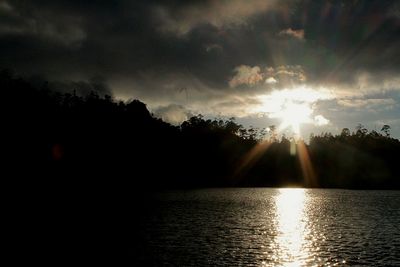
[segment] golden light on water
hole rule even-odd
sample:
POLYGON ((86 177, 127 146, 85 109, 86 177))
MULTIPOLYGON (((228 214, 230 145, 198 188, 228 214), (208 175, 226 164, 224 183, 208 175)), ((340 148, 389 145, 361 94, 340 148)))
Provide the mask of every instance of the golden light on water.
POLYGON ((281 266, 303 266, 307 265, 307 261, 310 257, 308 249, 307 239, 306 237, 309 231, 307 226, 308 220, 305 210, 308 201, 306 191, 306 189, 282 188, 279 192, 275 199, 276 213, 276 227, 277 235, 274 242, 274 248, 276 252, 273 261, 281 266))

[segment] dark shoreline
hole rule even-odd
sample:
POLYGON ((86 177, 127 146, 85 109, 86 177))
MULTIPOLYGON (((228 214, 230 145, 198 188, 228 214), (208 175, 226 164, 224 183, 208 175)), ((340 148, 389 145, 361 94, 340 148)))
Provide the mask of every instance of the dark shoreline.
POLYGON ((136 100, 125 103, 96 91, 97 84, 87 84, 93 91, 86 95, 79 95, 75 90, 71 93, 55 91, 47 81, 33 83, 29 79, 16 76, 4 69, 0 74, 0 87, 5 89, 5 108, 7 115, 4 124, 6 131, 4 158, 6 167, 10 169, 10 175, 17 178, 14 182, 28 183, 32 188, 41 186, 50 190, 65 187, 69 189, 86 188, 96 187, 102 190, 122 191, 129 195, 129 188, 188 188, 211 187, 247 187, 297 185, 314 188, 383 189, 400 189, 400 169, 397 158, 400 148, 400 140, 390 137, 390 126, 383 125, 381 132, 369 131, 360 124, 352 133, 347 127, 338 135, 327 133, 310 136, 310 144, 283 136, 279 139, 275 133, 266 134, 259 129, 252 128, 246 129, 232 118, 227 120, 217 119, 206 119, 200 115, 192 117, 177 127, 169 124, 151 114, 144 103, 136 100), (289 152, 294 145, 296 149, 295 155, 289 152))

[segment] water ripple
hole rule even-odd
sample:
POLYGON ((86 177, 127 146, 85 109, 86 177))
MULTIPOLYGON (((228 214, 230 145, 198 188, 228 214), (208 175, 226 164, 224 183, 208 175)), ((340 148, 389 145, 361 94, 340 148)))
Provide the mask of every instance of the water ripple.
POLYGON ((365 191, 302 189, 242 189, 213 189, 189 191, 177 191, 157 194, 155 203, 151 210, 143 220, 143 228, 140 236, 144 249, 140 256, 131 260, 137 264, 149 266, 332 266, 355 265, 400 266, 400 191, 365 191))

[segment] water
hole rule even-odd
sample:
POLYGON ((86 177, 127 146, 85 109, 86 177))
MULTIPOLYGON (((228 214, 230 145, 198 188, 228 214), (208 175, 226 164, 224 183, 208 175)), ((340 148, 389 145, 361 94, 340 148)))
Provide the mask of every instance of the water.
POLYGON ((153 204, 143 219, 143 226, 138 237, 141 244, 140 252, 132 253, 132 262, 148 266, 345 266, 349 265, 400 266, 400 191, 359 191, 343 190, 240 188, 238 189, 212 189, 166 192, 155 195, 153 204))

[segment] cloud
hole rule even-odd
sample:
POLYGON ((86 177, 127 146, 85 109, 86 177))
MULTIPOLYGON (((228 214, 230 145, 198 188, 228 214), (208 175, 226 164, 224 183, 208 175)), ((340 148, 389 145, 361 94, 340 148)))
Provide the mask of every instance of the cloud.
POLYGON ((265 68, 266 77, 267 76, 274 78, 279 84, 280 82, 282 86, 287 86, 289 83, 290 85, 297 84, 301 84, 307 81, 307 77, 305 72, 302 66, 298 65, 280 65, 282 66, 273 67, 269 67, 265 68))
POLYGON ((266 11, 274 6, 275 1, 273 0, 268 1, 262 0, 252 0, 251 2, 247 3, 240 0, 221 0, 219 1, 190 1, 184 2, 180 5, 176 6, 171 6, 160 3, 160 4, 154 6, 152 12, 153 17, 158 23, 159 29, 164 32, 171 32, 180 35, 186 34, 196 27, 203 24, 208 24, 220 28, 225 26, 245 24, 247 19, 252 16, 266 11))
POLYGON ((0 11, 7 12, 12 10, 13 9, 11 5, 8 3, 9 2, 4 0, 0 2, 0 11))
POLYGON ((266 84, 276 84, 278 81, 273 77, 268 77, 265 81, 266 84))
POLYGON ((314 117, 314 121, 315 125, 320 126, 328 125, 330 121, 323 116, 322 115, 318 115, 314 117))
POLYGON ((355 72, 352 80, 334 83, 327 83, 332 88, 336 95, 338 100, 343 100, 339 103, 343 106, 361 106, 365 104, 367 99, 385 99, 389 96, 400 92, 400 78, 395 75, 395 73, 389 72, 369 72, 364 71, 360 72, 355 72))
MULTIPOLYGON (((391 112, 379 113, 385 119, 397 112, 400 67, 400 44, 398 6, 397 1, 371 1, 367 0, 351 1, 241 1, 237 0, 207 1, 192 0, 182 1, 143 0, 133 1, 72 1, 62 0, 22 1, 0 0, 0 68, 11 68, 22 74, 44 74, 51 80, 88 80, 94 76, 102 76, 108 81, 114 95, 121 99, 139 98, 153 108, 164 107, 174 104, 184 106, 190 111, 220 115, 229 114, 242 117, 253 113, 262 97, 276 91, 292 90, 303 86, 314 89, 325 88, 335 94, 335 99, 318 99, 314 104, 329 103, 328 112, 350 110, 362 113, 365 106, 354 107, 350 105, 362 105, 366 99, 393 99, 397 102, 391 112), (188 88, 184 92, 178 88, 188 88)), ((323 112, 333 126, 340 121, 323 112)), ((352 120, 369 119, 353 115, 352 120)), ((351 115, 343 114, 345 119, 351 115)))
MULTIPOLYGON (((127 80, 133 77, 140 79, 158 79, 159 73, 180 74, 194 76, 209 87, 226 90, 223 86, 232 78, 232 70, 239 66, 258 66, 264 81, 270 77, 278 81, 271 86, 284 88, 300 82, 323 84, 352 81, 356 72, 362 70, 373 73, 378 69, 390 70, 397 76, 400 54, 397 48, 400 40, 396 31, 399 19, 390 13, 391 5, 381 5, 367 1, 359 1, 357 12, 352 12, 351 5, 346 3, 334 4, 313 2, 308 4, 292 1, 271 1, 257 0, 249 2, 236 0, 230 1, 125 1, 88 2, 70 1, 2 1, 4 8, 0 8, 0 33, 2 66, 14 68, 24 72, 35 71, 57 76, 78 76, 83 79, 94 75, 98 75, 127 80), (264 74, 264 66, 271 66, 279 73, 269 76, 264 74), (289 68, 277 70, 281 66, 301 66, 303 71, 289 68), (297 42, 302 35, 311 42, 297 42), (281 38, 285 35, 294 38, 281 38)), ((127 89, 115 88, 116 92, 127 89)))
POLYGON ((240 65, 233 70, 237 73, 233 76, 229 82, 230 87, 236 87, 242 85, 246 85, 251 87, 256 85, 263 81, 264 81, 264 84, 271 85, 279 85, 279 87, 285 87, 289 85, 292 87, 303 84, 307 80, 305 72, 301 65, 296 65, 295 66, 289 65, 285 65, 274 67, 265 67, 263 72, 259 66, 252 67, 245 65, 240 65))
POLYGON ((87 35, 82 26, 82 19, 78 16, 73 16, 65 13, 57 12, 55 13, 37 9, 33 9, 28 12, 22 9, 17 9, 8 2, 3 2, 0 6, 0 13, 3 13, 3 19, 1 20, 0 35, 7 36, 29 36, 47 41, 60 43, 67 46, 79 45, 83 41, 84 41, 87 35))
POLYGON ((293 30, 292 28, 288 28, 284 30, 283 30, 278 33, 278 36, 285 37, 290 37, 295 38, 300 40, 304 40, 304 29, 293 30))
POLYGON ((342 106, 352 108, 383 108, 387 109, 396 104, 395 100, 390 98, 386 99, 375 99, 371 98, 373 99, 338 99, 337 103, 342 106))
POLYGON ((218 51, 222 51, 223 49, 223 47, 221 45, 217 44, 209 44, 205 45, 205 48, 207 52, 218 51))
POLYGON ((174 125, 179 125, 183 122, 190 118, 192 115, 192 113, 182 106, 180 105, 172 104, 170 105, 157 108, 154 112, 155 116, 162 118, 165 121, 170 123, 174 125))
POLYGON ((242 85, 254 86, 262 80, 263 80, 263 77, 260 72, 260 67, 256 66, 254 67, 243 65, 236 67, 234 71, 237 73, 235 75, 229 82, 230 87, 236 87, 242 85))

